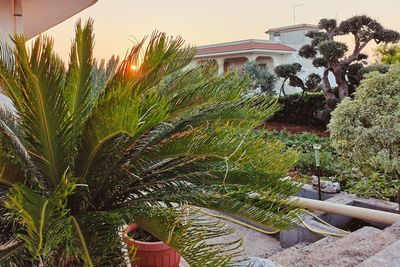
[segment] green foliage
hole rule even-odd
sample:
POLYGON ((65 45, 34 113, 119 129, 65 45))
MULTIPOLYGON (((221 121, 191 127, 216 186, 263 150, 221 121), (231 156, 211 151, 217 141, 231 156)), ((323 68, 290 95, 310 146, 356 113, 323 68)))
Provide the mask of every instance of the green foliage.
POLYGON ((295 149, 303 153, 312 152, 314 151, 313 146, 316 143, 321 144, 322 150, 326 150, 332 153, 332 149, 330 143, 329 138, 319 137, 314 134, 306 132, 299 134, 292 134, 286 131, 282 131, 280 132, 268 132, 264 135, 269 138, 274 138, 278 139, 282 142, 288 147, 295 149))
POLYGON ((369 65, 366 67, 362 69, 362 74, 364 75, 374 71, 376 71, 382 74, 387 73, 389 70, 389 65, 382 64, 376 63, 378 64, 373 64, 369 65))
POLYGON ((260 88, 262 93, 270 94, 271 95, 275 94, 275 87, 277 80, 276 76, 268 71, 268 70, 259 66, 256 61, 250 61, 245 64, 244 69, 244 73, 250 77, 252 82, 251 82, 250 86, 252 91, 257 90, 255 89, 260 88))
POLYGON ((324 95, 317 93, 309 93, 303 96, 297 94, 293 94, 282 97, 279 98, 278 102, 282 105, 282 109, 275 113, 274 116, 269 120, 272 121, 286 123, 310 125, 321 127, 325 128, 326 123, 315 116, 315 113, 323 108, 325 104, 324 95))
POLYGON ((72 194, 75 188, 74 184, 64 178, 57 187, 50 197, 41 196, 33 191, 29 188, 20 184, 14 185, 6 196, 4 203, 4 207, 10 211, 10 215, 17 221, 21 219, 24 223, 24 227, 25 231, 18 234, 18 238, 23 241, 25 247, 33 257, 35 261, 42 263, 54 261, 57 252, 55 248, 60 247, 64 247, 68 248, 71 241, 72 223, 71 219, 66 208, 68 196, 72 194))
POLYGON ((383 45, 379 45, 375 50, 375 53, 378 58, 379 62, 383 63, 384 64, 389 64, 389 65, 393 64, 400 63, 400 45, 396 44, 392 45, 382 44, 383 45))
POLYGON ((335 178, 343 185, 342 186, 347 192, 359 195, 366 197, 371 197, 391 201, 397 201, 397 194, 400 187, 400 180, 392 180, 389 176, 374 172, 366 174, 362 172, 357 168, 348 168, 335 178))
POLYGON ((301 64, 297 63, 292 63, 294 64, 286 64, 280 65, 275 68, 275 72, 278 77, 284 78, 289 76, 293 76, 300 72, 302 68, 301 64))
POLYGON ((338 59, 342 58, 348 50, 348 48, 346 44, 340 42, 334 41, 324 41, 319 43, 317 48, 319 52, 327 62, 332 63, 338 62, 338 59))
POLYGON ((386 75, 375 72, 371 73, 361 84, 355 95, 354 100, 346 99, 339 105, 333 114, 329 127, 331 131, 331 137, 338 152, 344 156, 348 161, 353 163, 363 169, 381 172, 395 179, 400 179, 400 148, 399 144, 400 140, 400 91, 398 90, 400 82, 400 66, 393 66, 386 75))
POLYGON ((391 178, 390 176, 374 172, 362 171, 358 168, 354 167, 354 162, 344 160, 336 151, 330 138, 319 137, 310 133, 292 134, 285 131, 280 132, 268 132, 265 137, 271 139, 276 139, 282 142, 289 148, 297 150, 301 152, 301 156, 294 170, 296 174, 295 178, 306 183, 310 183, 310 176, 316 174, 315 159, 313 144, 318 143, 322 148, 320 153, 321 159, 321 165, 319 171, 323 179, 326 177, 340 183, 344 191, 366 197, 371 197, 385 200, 396 201, 397 197, 397 193, 400 186, 400 180, 391 178))
POLYGON ((269 132, 265 137, 276 139, 284 143, 289 148, 297 150, 301 152, 301 156, 300 159, 296 165, 296 170, 305 175, 313 175, 316 173, 314 149, 313 148, 313 144, 321 144, 322 149, 320 153, 321 157, 321 166, 320 170, 324 176, 336 176, 344 167, 343 163, 332 146, 329 138, 323 137, 319 137, 315 134, 304 132, 300 134, 291 134, 285 131, 280 132, 269 132))
POLYGON ((216 75, 215 66, 206 64, 193 69, 185 68, 192 60, 194 49, 184 46, 183 39, 168 37, 163 33, 155 32, 150 38, 135 45, 121 62, 116 58, 97 64, 93 57, 93 23, 90 19, 83 27, 78 21, 68 68, 54 52, 52 38, 38 37, 30 49, 26 49, 24 37, 14 36, 15 48, 12 55, 0 54, 0 85, 14 103, 18 116, 9 112, 0 111, 0 244, 11 245, 0 252, 0 266, 125 266, 125 257, 120 232, 124 225, 136 223, 177 250, 193 266, 229 266, 240 261, 238 254, 240 242, 214 242, 215 238, 231 233, 228 229, 217 222, 198 213, 199 208, 209 208, 245 217, 256 223, 279 229, 288 227, 297 221, 297 211, 286 199, 298 190, 298 186, 290 182, 278 180, 297 164, 298 154, 277 141, 264 139, 262 131, 253 129, 266 117, 270 117, 279 109, 274 100, 264 96, 241 98, 248 85, 248 80, 232 73, 224 77, 216 75), (131 65, 140 66, 132 72, 131 65))
POLYGON ((346 34, 358 34, 361 42, 364 42, 369 40, 373 40, 377 43, 391 43, 399 41, 399 33, 396 31, 384 28, 379 22, 365 15, 358 15, 341 22, 337 29, 341 35, 346 34))

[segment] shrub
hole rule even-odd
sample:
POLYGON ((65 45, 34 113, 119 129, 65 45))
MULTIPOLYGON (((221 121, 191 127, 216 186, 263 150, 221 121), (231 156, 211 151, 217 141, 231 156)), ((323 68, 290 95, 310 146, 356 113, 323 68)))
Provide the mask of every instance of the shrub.
POLYGON ((323 176, 335 176, 342 172, 340 171, 345 168, 343 162, 337 154, 332 146, 329 138, 318 137, 317 135, 305 132, 301 134, 291 134, 285 131, 280 132, 269 132, 266 134, 267 138, 272 138, 277 139, 285 144, 289 148, 297 150, 301 153, 301 157, 294 169, 304 175, 305 174, 311 175, 316 173, 315 159, 313 145, 316 143, 321 144, 321 162, 320 171, 323 176))
POLYGON ((250 77, 251 81, 249 85, 249 90, 254 91, 259 89, 262 93, 268 94, 272 95, 275 94, 275 87, 277 80, 276 76, 272 73, 268 71, 268 69, 260 67, 255 61, 250 61, 245 64, 244 69, 244 73, 250 77))
POLYGON ((341 184, 342 188, 348 192, 366 197, 372 197, 386 200, 395 201, 400 184, 400 180, 394 180, 387 176, 381 174, 377 172, 373 172, 369 174, 365 174, 361 172, 358 168, 348 168, 347 170, 343 171, 340 175, 336 176, 336 180, 341 184))
POLYGON ((346 160, 358 166, 363 170, 368 170, 377 171, 398 179, 400 178, 400 66, 398 65, 391 68, 388 73, 383 74, 376 72, 371 73, 362 83, 355 94, 354 101, 348 98, 343 101, 333 113, 329 127, 334 146, 340 154, 344 156, 346 160))
POLYGON ((324 96, 321 94, 307 94, 302 97, 298 94, 294 94, 279 98, 279 103, 283 105, 283 108, 273 116, 270 120, 276 122, 289 123, 311 125, 321 127, 326 127, 326 123, 315 116, 316 112, 323 109, 325 102, 324 96))

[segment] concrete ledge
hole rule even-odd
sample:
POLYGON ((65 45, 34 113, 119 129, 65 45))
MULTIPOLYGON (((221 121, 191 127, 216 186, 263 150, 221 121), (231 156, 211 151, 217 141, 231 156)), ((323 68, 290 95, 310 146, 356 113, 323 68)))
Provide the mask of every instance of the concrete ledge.
MULTIPOLYGON (((336 194, 332 194, 322 193, 322 198, 324 201, 373 209, 396 213, 398 212, 398 204, 391 202, 375 199, 361 197, 343 192, 336 194)), ((282 231, 280 234, 280 242, 282 247, 285 248, 292 246, 299 243, 308 242, 314 242, 324 237, 324 236, 310 231, 305 227, 301 225, 286 231, 282 231)), ((338 215, 315 211, 314 214, 323 220, 331 224, 332 225, 340 228, 349 223, 354 218, 338 215)), ((313 189, 311 185, 304 185, 298 194, 298 196, 312 199, 318 199, 318 190, 313 189)), ((329 233, 334 230, 330 228, 327 228, 322 224, 316 221, 312 216, 307 215, 303 217, 306 224, 314 226, 318 229, 322 230, 326 229, 329 233)), ((371 222, 367 222, 376 227, 382 229, 383 229, 387 226, 371 222)))
MULTIPOLYGON (((314 199, 318 199, 318 191, 314 189, 311 185, 307 184, 304 184, 302 189, 298 192, 297 196, 305 198, 314 199)), ((333 197, 337 195, 338 194, 327 193, 321 192, 321 197, 323 201, 324 201, 333 197)))

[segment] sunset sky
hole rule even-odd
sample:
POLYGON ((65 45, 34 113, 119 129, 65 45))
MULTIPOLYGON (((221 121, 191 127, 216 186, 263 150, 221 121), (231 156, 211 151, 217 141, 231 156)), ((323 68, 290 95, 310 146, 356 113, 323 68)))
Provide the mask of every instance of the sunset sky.
POLYGON ((289 25, 293 24, 293 4, 305 4, 296 9, 296 23, 317 23, 319 19, 326 17, 342 20, 357 14, 366 14, 378 20, 386 27, 400 31, 400 0, 275 0, 144 0, 100 0, 95 5, 46 32, 55 37, 56 50, 65 60, 68 55, 75 22, 79 18, 85 20, 90 17, 95 18, 95 27, 96 39, 95 56, 99 58, 108 58, 113 54, 124 55, 126 50, 132 45, 132 40, 139 39, 156 29, 166 32, 171 35, 180 35, 189 43, 195 45, 207 44, 253 38, 263 39, 267 38, 264 32, 269 28, 289 25))

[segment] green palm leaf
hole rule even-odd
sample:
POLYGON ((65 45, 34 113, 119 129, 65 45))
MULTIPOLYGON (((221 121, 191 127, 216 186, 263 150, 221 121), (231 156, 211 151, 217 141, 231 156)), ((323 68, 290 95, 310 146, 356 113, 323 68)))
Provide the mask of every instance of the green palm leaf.
MULTIPOLYGON (((41 181, 41 177, 39 172, 29 156, 28 152, 17 135, 16 130, 11 129, 4 120, 0 117, 0 136, 1 136, 0 143, 0 185, 4 185, 9 186, 17 182, 27 182, 32 185, 36 183, 37 186, 42 186, 41 181)), ((4 115, 9 118, 15 115, 9 114, 4 115)), ((3 117, 2 111, 0 111, 0 116, 3 117)))
POLYGON ((94 104, 99 92, 95 90, 95 85, 92 81, 94 78, 94 71, 93 48, 94 44, 93 21, 89 20, 83 28, 80 21, 77 23, 75 31, 76 33, 75 40, 72 46, 70 54, 70 61, 66 79, 65 89, 63 91, 68 107, 68 111, 72 118, 74 141, 75 145, 80 141, 80 137, 84 124, 93 108, 94 104))
POLYGON ((67 161, 70 142, 70 122, 66 109, 66 105, 61 95, 64 83, 65 70, 62 62, 53 52, 53 43, 51 39, 41 37, 36 40, 29 55, 25 46, 25 38, 18 36, 14 37, 15 47, 16 72, 19 80, 19 85, 5 88, 5 93, 14 100, 16 94, 24 96, 18 99, 21 103, 21 107, 18 111, 21 121, 20 125, 26 135, 26 139, 29 146, 30 155, 51 185, 55 187, 68 165, 67 161))
POLYGON ((13 217, 20 221, 24 222, 24 230, 18 236, 33 257, 40 262, 44 264, 51 263, 55 256, 58 247, 62 245, 67 248, 71 235, 71 222, 69 218, 69 214, 66 208, 67 198, 74 191, 74 184, 64 178, 62 183, 59 184, 56 190, 50 197, 42 196, 25 186, 19 184, 13 185, 5 200, 3 201, 4 207, 8 209, 13 217))
POLYGON ((189 207, 183 207, 178 210, 172 208, 158 207, 151 208, 143 206, 133 209, 126 219, 129 223, 133 222, 139 225, 158 238, 177 250, 186 260, 192 266, 231 266, 243 260, 241 256, 240 240, 224 243, 220 243, 217 238, 232 233, 232 229, 228 228, 218 221, 211 218, 204 217, 201 213, 197 213, 196 210, 189 207))

